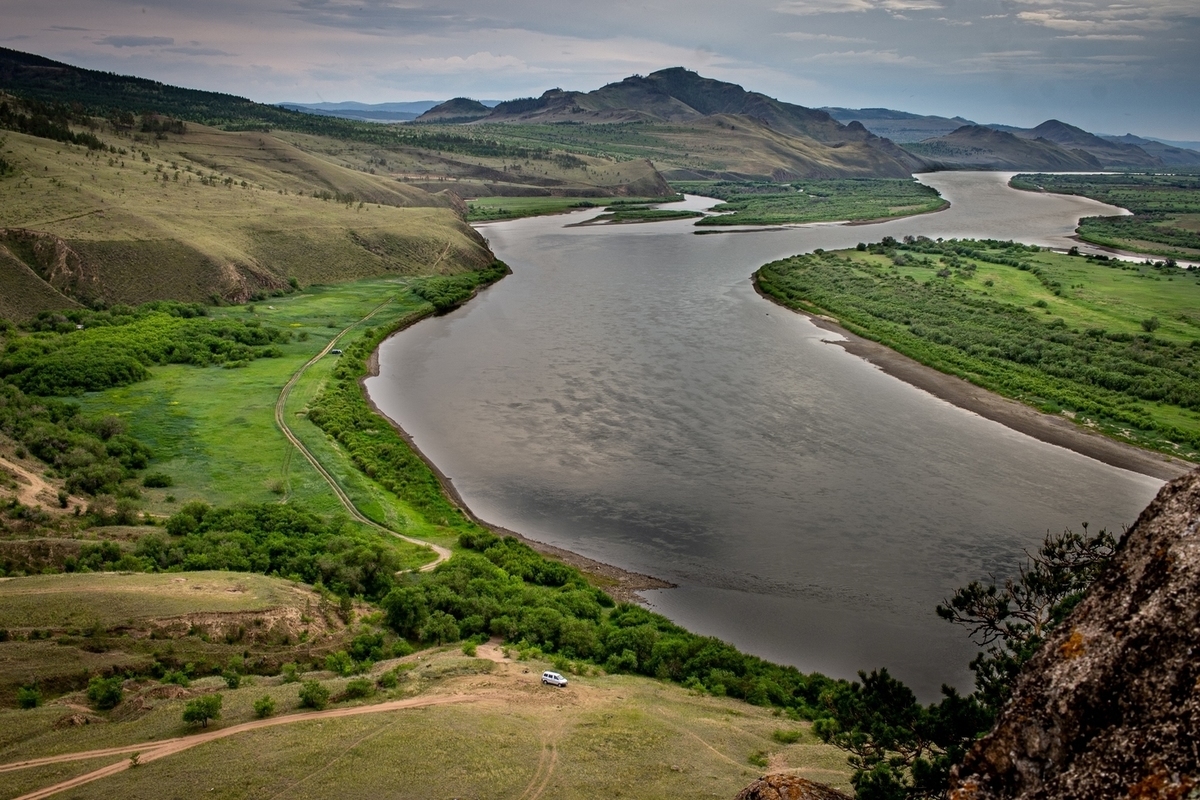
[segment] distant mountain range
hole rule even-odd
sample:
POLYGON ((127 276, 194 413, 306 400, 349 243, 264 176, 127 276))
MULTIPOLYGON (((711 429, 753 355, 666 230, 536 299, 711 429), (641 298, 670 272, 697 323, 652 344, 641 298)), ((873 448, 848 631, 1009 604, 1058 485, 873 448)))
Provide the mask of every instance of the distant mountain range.
POLYGON ((973 121, 960 117, 949 118, 933 115, 923 115, 883 108, 871 108, 855 109, 835 107, 826 107, 821 109, 840 122, 847 123, 858 121, 871 132, 899 143, 919 142, 933 137, 944 136, 965 125, 975 125, 973 121))
MULTIPOLYGON (((411 121, 439 105, 440 101, 429 100, 425 101, 397 102, 370 104, 350 101, 337 103, 326 102, 312 103, 282 102, 275 104, 286 109, 330 117, 377 122, 404 122, 411 121)), ((484 108, 496 105, 500 101, 486 100, 481 102, 484 108)))

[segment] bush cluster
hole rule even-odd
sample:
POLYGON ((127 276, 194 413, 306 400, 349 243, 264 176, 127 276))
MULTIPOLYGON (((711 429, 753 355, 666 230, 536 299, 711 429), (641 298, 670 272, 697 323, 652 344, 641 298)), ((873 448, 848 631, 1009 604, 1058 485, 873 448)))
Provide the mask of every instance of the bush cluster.
POLYGON ((0 360, 0 378, 33 395, 68 395, 125 385, 147 379, 149 366, 174 363, 204 366, 215 364, 233 365, 262 357, 280 357, 279 345, 291 337, 286 331, 260 325, 257 320, 209 319, 202 306, 163 302, 132 308, 119 306, 105 312, 44 312, 31 323, 33 335, 9 339, 0 360))
MULTIPOLYGON (((1152 416, 1135 401, 1161 402, 1187 409, 1200 409, 1200 368, 1194 348, 1148 334, 1135 334, 1094 329, 1074 330, 1061 321, 972 292, 947 280, 916 281, 873 263, 820 252, 769 263, 755 274, 760 288, 786 305, 826 311, 838 317, 846 327, 942 371, 963 377, 988 389, 1053 410, 1066 409, 1200 449, 1200 433, 1184 430, 1152 416)), ((871 252, 908 256, 952 255, 1034 270, 1027 260, 1030 249, 1010 243, 915 240, 907 245, 894 240, 865 248, 871 252)))
POLYGON ((196 502, 187 504, 165 522, 167 535, 151 534, 140 538, 134 553, 145 570, 226 570, 255 572, 295 579, 311 584, 321 584, 336 594, 378 599, 389 593, 401 564, 394 543, 341 517, 328 520, 294 505, 265 504, 215 508, 196 502))

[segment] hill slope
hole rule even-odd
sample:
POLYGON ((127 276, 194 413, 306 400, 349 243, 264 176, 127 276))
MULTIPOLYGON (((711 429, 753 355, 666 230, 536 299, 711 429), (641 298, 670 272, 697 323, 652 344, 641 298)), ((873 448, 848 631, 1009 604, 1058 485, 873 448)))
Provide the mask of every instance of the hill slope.
POLYGON ((106 135, 101 138, 114 149, 103 153, 13 132, 6 134, 6 156, 17 172, 0 179, 6 202, 0 206, 0 314, 21 320, 39 311, 94 303, 137 303, 157 299, 240 301, 303 284, 335 282, 373 275, 454 272, 485 266, 493 257, 480 236, 463 221, 461 204, 451 195, 435 196, 414 187, 333 164, 266 133, 228 132, 191 124, 186 133, 153 140, 133 135, 106 135))
POLYGON ((841 123, 859 122, 872 133, 899 143, 917 142, 933 137, 944 136, 965 125, 976 124, 971 121, 958 116, 949 118, 933 115, 923 115, 883 108, 871 108, 855 109, 832 107, 820 108, 841 123))
POLYGON ((943 169, 1028 170, 1051 171, 1084 171, 1102 169, 1102 164, 1096 157, 1082 150, 1069 150, 1050 140, 1021 138, 1012 133, 976 125, 968 125, 959 128, 948 135, 905 145, 905 148, 943 169))
POLYGON ((338 109, 321 109, 322 113, 304 113, 225 94, 176 87, 140 78, 85 69, 0 47, 0 90, 47 106, 50 111, 66 110, 76 123, 105 121, 127 130, 146 117, 201 123, 228 131, 287 132, 290 143, 340 165, 367 172, 386 173, 441 192, 452 181, 454 191, 462 197, 503 194, 557 194, 569 196, 666 196, 672 191, 648 163, 630 169, 610 154, 591 152, 565 156, 551 138, 516 146, 459 126, 448 130, 426 125, 382 124, 324 114, 338 109), (353 160, 346 151, 356 151, 353 160))
POLYGON ((1046 121, 1034 128, 1027 131, 1015 131, 1016 135, 1028 139, 1042 139, 1054 142, 1068 149, 1081 150, 1093 156, 1105 167, 1133 167, 1146 168, 1163 166, 1161 159, 1151 155, 1136 144, 1124 143, 1107 140, 1074 126, 1053 119, 1046 121))
POLYGON ((1148 154, 1159 159, 1166 166, 1200 166, 1200 152, 1194 150, 1177 147, 1157 141, 1140 137, 1132 134, 1126 134, 1122 136, 1105 136, 1101 138, 1107 141, 1123 144, 1135 145, 1148 154))
MULTIPOLYGON (((824 111, 787 103, 730 83, 706 78, 682 68, 669 68, 644 76, 633 76, 590 92, 550 90, 539 97, 501 102, 486 115, 472 121, 474 125, 493 123, 544 125, 565 123, 602 124, 640 123, 636 137, 656 137, 676 148, 667 162, 654 159, 657 166, 672 171, 671 177, 763 177, 781 173, 791 177, 907 177, 924 162, 858 124, 843 125, 824 111), (729 161, 726 169, 687 164, 685 156, 702 151, 720 151, 719 160, 729 161), (728 133, 741 128, 736 144, 729 141, 728 133)), ((588 138, 588 133, 572 133, 571 138, 588 138)))

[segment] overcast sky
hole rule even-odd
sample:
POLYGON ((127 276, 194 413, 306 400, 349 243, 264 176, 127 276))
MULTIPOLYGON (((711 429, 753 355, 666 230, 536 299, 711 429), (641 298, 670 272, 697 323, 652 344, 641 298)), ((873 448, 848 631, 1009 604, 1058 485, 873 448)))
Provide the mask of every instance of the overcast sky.
POLYGON ((488 100, 537 95, 549 87, 588 90, 629 75, 679 65, 805 106, 881 107, 1027 126, 1053 117, 1095 131, 1200 140, 1200 0, 686 0, 612 0, 582 3, 571 0, 150 0, 0 0, 0 44, 79 65, 146 77, 178 85, 234 93, 264 102, 437 100, 462 95, 488 100))

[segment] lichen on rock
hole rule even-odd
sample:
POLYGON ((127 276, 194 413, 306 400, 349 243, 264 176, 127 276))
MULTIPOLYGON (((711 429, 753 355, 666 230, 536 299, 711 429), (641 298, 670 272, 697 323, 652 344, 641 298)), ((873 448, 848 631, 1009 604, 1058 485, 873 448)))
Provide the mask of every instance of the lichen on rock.
POLYGON ((974 747, 952 777, 951 796, 954 800, 990 800, 994 798, 1192 798, 1200 788, 1200 469, 1167 484, 1123 538, 1108 570, 1096 580, 1088 595, 1025 666, 993 730, 974 747))

